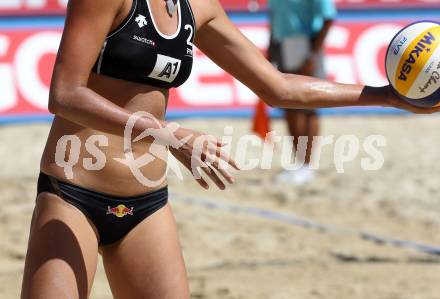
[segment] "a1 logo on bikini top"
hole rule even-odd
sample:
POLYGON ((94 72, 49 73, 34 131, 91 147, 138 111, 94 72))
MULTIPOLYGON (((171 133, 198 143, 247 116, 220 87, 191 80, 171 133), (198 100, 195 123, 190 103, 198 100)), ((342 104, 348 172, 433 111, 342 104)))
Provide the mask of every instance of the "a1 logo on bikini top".
MULTIPOLYGON (((152 72, 148 76, 148 77, 163 81, 170 83, 173 82, 179 73, 181 65, 181 60, 168 56, 160 54, 157 54, 156 64, 152 72)), ((192 57, 194 44, 191 42, 194 32, 193 27, 188 24, 183 28, 190 33, 187 40, 187 47, 185 56, 192 57)))
POLYGON ((148 77, 156 79, 170 83, 174 81, 178 74, 180 70, 181 60, 161 54, 157 54, 157 58, 155 66, 152 72, 148 76, 148 77))

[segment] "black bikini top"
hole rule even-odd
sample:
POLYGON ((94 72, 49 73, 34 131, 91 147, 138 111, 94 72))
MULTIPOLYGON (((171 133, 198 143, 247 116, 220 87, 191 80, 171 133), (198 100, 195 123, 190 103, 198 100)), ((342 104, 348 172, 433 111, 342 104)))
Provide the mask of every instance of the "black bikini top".
POLYGON ((187 80, 191 72, 193 61, 193 44, 195 29, 195 23, 191 8, 188 0, 178 0, 178 29, 173 35, 166 35, 160 32, 156 26, 149 4, 149 0, 134 0, 128 17, 119 27, 109 33, 103 45, 99 56, 92 70, 94 72, 115 78, 127 80, 167 89, 180 86, 187 80))

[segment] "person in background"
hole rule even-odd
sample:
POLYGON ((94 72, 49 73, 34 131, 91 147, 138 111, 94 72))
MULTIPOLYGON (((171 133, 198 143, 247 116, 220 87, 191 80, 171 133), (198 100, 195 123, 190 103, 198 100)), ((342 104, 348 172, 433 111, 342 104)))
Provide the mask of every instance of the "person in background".
MULTIPOLYGON (((269 49, 269 58, 276 67, 282 72, 324 78, 325 76, 323 61, 323 54, 324 42, 337 12, 333 0, 269 0, 269 5, 271 20, 271 39, 269 49)), ((296 163, 300 165, 293 170, 285 170, 276 176, 275 181, 279 183, 292 183, 296 185, 302 185, 314 180, 314 174, 309 165, 311 159, 313 139, 319 132, 319 118, 316 110, 294 109, 285 109, 285 119, 287 123, 290 135, 294 137, 293 145, 297 153, 296 163), (307 142, 299 136, 308 137, 307 142)))

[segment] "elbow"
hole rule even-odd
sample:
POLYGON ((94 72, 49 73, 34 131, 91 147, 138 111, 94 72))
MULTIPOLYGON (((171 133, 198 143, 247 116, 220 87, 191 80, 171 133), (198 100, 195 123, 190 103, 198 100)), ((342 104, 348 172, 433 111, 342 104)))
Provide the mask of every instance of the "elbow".
POLYGON ((266 94, 268 95, 264 98, 267 105, 268 105, 271 107, 281 107, 282 105, 283 99, 283 95, 280 91, 276 90, 273 90, 269 93, 266 94))
POLYGON ((55 115, 62 115, 64 111, 68 108, 69 104, 69 99, 72 98, 72 93, 64 90, 54 89, 53 88, 50 92, 49 97, 48 108, 49 112, 55 115))
POLYGON ((264 97, 266 104, 272 107, 285 108, 294 108, 299 107, 303 105, 303 100, 305 97, 297 90, 292 90, 292 82, 287 79, 284 75, 283 78, 277 83, 279 84, 274 85, 265 92, 266 97, 264 97))
POLYGON ((260 97, 265 103, 271 107, 282 107, 282 104, 288 96, 287 93, 287 89, 283 86, 285 86, 284 81, 283 83, 274 85, 267 86, 266 88, 262 90, 258 93, 260 97))
POLYGON ((50 113, 56 115, 58 113, 59 109, 59 104, 54 96, 49 96, 48 109, 50 113))
POLYGON ((319 102, 322 96, 322 89, 328 88, 325 82, 312 78, 298 75, 284 74, 283 79, 282 88, 278 91, 278 95, 274 98, 276 102, 276 106, 281 108, 298 109, 312 109, 317 108, 315 103, 319 102))
POLYGON ((269 93, 266 93, 262 96, 259 97, 269 106, 273 108, 283 108, 283 106, 284 98, 282 94, 277 92, 273 92, 269 93))
POLYGON ((275 100, 271 97, 261 97, 264 102, 269 106, 272 108, 279 107, 277 104, 277 101, 275 100))
POLYGON ((49 95, 48 109, 50 113, 51 113, 55 115, 59 114, 62 109, 62 108, 64 105, 59 94, 55 92, 51 91, 49 95))

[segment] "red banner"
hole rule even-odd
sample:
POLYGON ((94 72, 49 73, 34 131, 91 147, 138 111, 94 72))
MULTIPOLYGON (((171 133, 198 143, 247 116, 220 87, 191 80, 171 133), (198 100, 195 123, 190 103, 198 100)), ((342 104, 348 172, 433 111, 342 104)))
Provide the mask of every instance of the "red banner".
POLYGON ((0 0, 0 14, 5 15, 32 15, 39 14, 50 15, 54 15, 64 14, 65 10, 68 0, 0 0))
POLYGON ((13 30, 0 32, 0 80, 1 84, 0 93, 0 114, 17 113, 41 113, 46 112, 48 92, 48 87, 56 53, 61 35, 61 31, 44 31, 30 30, 22 31, 13 30))
MULTIPOLYGON (((11 115, 22 115, 46 113, 49 83, 56 53, 61 35, 61 30, 30 30, 22 31, 13 30, 0 32, 0 82, 2 82, 0 90, 0 116, 11 115)), ((356 22, 352 23, 344 22, 335 25, 331 31, 327 40, 325 64, 329 78, 340 82, 378 85, 387 84, 384 69, 384 55, 389 42, 393 36, 402 26, 404 22, 390 23, 356 22)), ((252 107, 257 99, 255 95, 247 88, 218 67, 199 51, 196 51, 196 60, 191 77, 181 88, 173 90, 169 106, 169 111, 194 111, 202 109, 224 109, 230 111, 242 108, 252 107)), ((267 28, 265 24, 250 24, 239 26, 243 33, 247 36, 262 50, 266 49, 269 37, 267 28)))
MULTIPOLYGON (((0 15, 29 15, 42 14, 46 15, 57 14, 64 14, 65 8, 68 0, 0 0, 0 15)), ((440 7, 440 0, 334 0, 338 7, 339 8, 356 8, 360 9, 373 7, 376 8, 390 8, 413 7, 417 7, 422 8, 427 7, 431 8, 436 7, 440 7)), ((220 0, 225 9, 230 10, 237 10, 244 11, 257 8, 264 9, 266 8, 267 0, 257 0, 253 1, 245 0, 220 0), (258 5, 254 6, 256 2, 258 5)))

